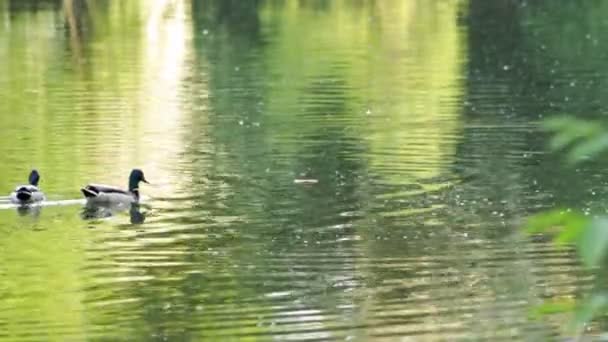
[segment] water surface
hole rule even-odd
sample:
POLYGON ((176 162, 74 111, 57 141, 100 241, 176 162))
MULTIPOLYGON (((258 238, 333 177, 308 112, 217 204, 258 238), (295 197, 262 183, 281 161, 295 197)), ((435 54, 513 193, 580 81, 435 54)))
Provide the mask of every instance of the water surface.
POLYGON ((543 300, 576 294, 587 281, 572 253, 522 235, 519 228, 526 215, 553 206, 581 207, 591 213, 607 211, 602 200, 608 193, 602 164, 565 169, 556 156, 545 153, 546 137, 537 129, 540 118, 557 113, 601 114, 606 49, 599 38, 608 29, 599 2, 564 5, 510 1, 184 1, 0 1, 0 187, 7 195, 35 166, 42 174, 41 184, 52 204, 28 212, 7 206, 0 208, 0 340, 302 340, 548 340, 564 334, 562 320, 531 321, 528 312, 543 300), (142 185, 143 206, 106 217, 88 218, 84 213, 78 189, 89 181, 125 185, 132 167, 141 167, 153 185, 142 185))

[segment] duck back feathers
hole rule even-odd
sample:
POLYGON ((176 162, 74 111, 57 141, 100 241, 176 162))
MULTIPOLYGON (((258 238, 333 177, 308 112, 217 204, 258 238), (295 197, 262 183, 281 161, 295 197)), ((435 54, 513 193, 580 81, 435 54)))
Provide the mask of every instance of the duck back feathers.
POLYGON ((96 197, 104 193, 108 194, 110 193, 114 193, 126 195, 131 195, 131 192, 115 187, 106 185, 98 184, 89 184, 81 189, 81 191, 85 197, 96 197))
POLYGON ((137 203, 139 200, 139 191, 138 187, 140 182, 147 182, 142 171, 139 169, 133 169, 129 177, 129 184, 128 191, 114 186, 99 184, 89 184, 82 188, 81 190, 88 203, 95 204, 127 203, 137 203))

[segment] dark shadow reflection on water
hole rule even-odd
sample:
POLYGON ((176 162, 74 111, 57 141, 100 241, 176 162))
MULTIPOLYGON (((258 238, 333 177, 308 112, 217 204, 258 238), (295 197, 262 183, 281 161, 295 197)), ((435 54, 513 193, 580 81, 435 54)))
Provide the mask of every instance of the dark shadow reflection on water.
MULTIPOLYGON (((87 203, 83 208, 81 212, 81 217, 85 220, 91 220, 107 218, 114 216, 118 214, 127 210, 127 206, 123 205, 103 205, 87 203)), ((140 204, 134 203, 128 206, 130 221, 133 224, 140 224, 144 223, 147 215, 143 212, 141 210, 140 204)))
POLYGON ((19 206, 16 208, 17 212, 20 216, 26 216, 39 217, 42 209, 41 206, 37 205, 31 206, 27 205, 23 205, 25 206, 19 206))

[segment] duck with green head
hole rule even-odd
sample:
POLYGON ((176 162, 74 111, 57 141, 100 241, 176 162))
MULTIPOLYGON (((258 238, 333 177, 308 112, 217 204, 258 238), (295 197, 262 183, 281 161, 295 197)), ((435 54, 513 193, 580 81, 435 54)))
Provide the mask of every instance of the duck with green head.
POLYGON ((139 182, 149 183, 145 178, 143 171, 139 169, 133 169, 130 174, 129 179, 129 185, 127 190, 112 186, 97 184, 90 184, 80 189, 89 204, 125 204, 138 203, 140 199, 139 186, 139 182))
POLYGON ((40 175, 38 171, 34 169, 30 173, 28 180, 29 184, 17 186, 10 196, 11 202, 15 204, 26 205, 34 203, 43 201, 45 197, 44 193, 38 188, 38 184, 40 180, 40 175))

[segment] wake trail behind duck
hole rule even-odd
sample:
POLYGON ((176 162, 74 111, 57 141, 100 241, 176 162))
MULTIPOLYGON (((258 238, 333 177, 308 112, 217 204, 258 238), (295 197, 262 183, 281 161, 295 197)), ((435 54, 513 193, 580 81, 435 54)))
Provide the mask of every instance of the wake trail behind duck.
MULTIPOLYGON (((84 205, 87 201, 84 199, 68 199, 66 200, 47 200, 40 202, 27 205, 29 207, 39 207, 56 206, 79 205, 84 205)), ((11 203, 9 199, 7 198, 0 197, 0 210, 7 209, 12 209, 17 208, 23 205, 15 204, 11 203)))

